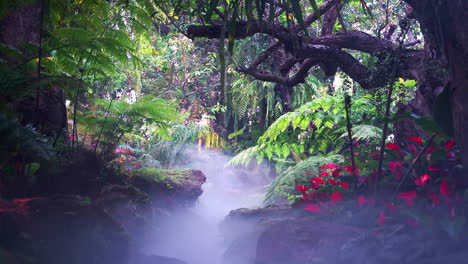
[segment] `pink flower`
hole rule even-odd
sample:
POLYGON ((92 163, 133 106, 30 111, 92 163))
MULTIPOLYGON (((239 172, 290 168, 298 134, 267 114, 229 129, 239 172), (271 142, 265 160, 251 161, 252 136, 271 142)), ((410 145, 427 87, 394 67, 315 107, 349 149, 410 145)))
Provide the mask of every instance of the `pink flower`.
POLYGON ((332 175, 335 177, 341 176, 340 173, 342 170, 341 168, 337 168, 332 171, 332 175))
POLYGON ((385 216, 384 211, 380 211, 378 221, 378 225, 384 225, 385 223, 385 216))
POLYGON ((320 185, 324 184, 326 182, 321 178, 312 178, 311 180, 312 188, 316 189, 316 190, 320 188, 320 185))
POLYGON ((309 186, 300 185, 296 185, 296 189, 302 192, 303 193, 305 193, 307 191, 308 187, 309 186))
POLYGON ((342 200, 343 196, 344 195, 340 192, 336 191, 334 192, 330 195, 330 197, 331 203, 334 204, 342 200))
MULTIPOLYGON (((351 165, 352 166, 348 166, 344 169, 347 170, 351 175, 353 172, 353 166, 351 165)), ((359 170, 356 166, 355 170, 355 174, 357 175, 359 174, 359 170)))
POLYGON ((447 160, 451 161, 455 160, 456 156, 455 152, 451 151, 453 152, 446 153, 448 154, 446 156, 447 160))
POLYGON ((409 137, 407 138, 419 144, 423 143, 422 142, 422 138, 420 137, 409 137))
POLYGON ((300 185, 296 185, 296 190, 297 188, 300 192, 301 190, 302 195, 302 199, 305 200, 307 200, 307 194, 306 192, 308 188, 307 186, 300 185))
POLYGON ((336 164, 326 164, 322 166, 321 169, 329 169, 333 170, 336 166, 339 166, 336 164))
POLYGON ((433 147, 428 147, 430 148, 426 149, 425 154, 430 154, 438 148, 434 146, 431 146, 433 147))
POLYGON ((341 181, 338 183, 340 184, 342 188, 347 189, 349 188, 349 184, 347 182, 343 182, 341 181))
POLYGON ((454 144, 454 140, 449 140, 444 147, 446 149, 451 149, 452 148, 454 144))
POLYGON ((417 195, 416 191, 412 190, 414 191, 403 192, 399 194, 399 198, 401 198, 403 200, 410 206, 414 205, 414 200, 417 196, 417 195))
POLYGON ((429 180, 430 178, 430 176, 426 174, 416 179, 414 182, 417 186, 425 186, 429 180))
POLYGON ((129 149, 117 149, 116 148, 115 153, 133 154, 132 155, 135 153, 129 149))
POLYGON ((448 186, 447 181, 446 179, 443 179, 440 186, 440 193, 446 195, 450 195, 450 191, 448 186))
POLYGON ((391 143, 387 143, 386 146, 388 149, 393 150, 401 154, 402 153, 398 145, 391 143))
POLYGON ((401 162, 395 161, 393 161, 388 163, 388 166, 391 172, 392 171, 395 175, 395 179, 397 180, 401 180, 402 176, 402 170, 403 166, 401 162))
POLYGON ((359 195, 358 198, 358 203, 360 207, 363 207, 367 201, 364 195, 359 195))
POLYGON ((321 209, 318 205, 314 204, 308 204, 304 210, 307 210, 313 212, 320 212, 321 210, 321 209))

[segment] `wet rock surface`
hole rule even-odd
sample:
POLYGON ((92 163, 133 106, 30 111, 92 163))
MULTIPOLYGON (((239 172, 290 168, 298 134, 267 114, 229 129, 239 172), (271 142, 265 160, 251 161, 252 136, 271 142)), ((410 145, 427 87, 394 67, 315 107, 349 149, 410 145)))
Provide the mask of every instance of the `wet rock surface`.
POLYGON ((194 204, 203 192, 202 185, 206 180, 206 176, 199 170, 164 170, 151 168, 153 169, 143 169, 133 172, 130 177, 129 182, 149 195, 155 207, 159 207, 176 208, 182 205, 189 206, 194 204))
POLYGON ((356 225, 330 218, 328 222, 300 208, 294 208, 286 206, 273 206, 268 208, 252 209, 240 209, 232 211, 223 224, 223 230, 230 243, 224 253, 224 258, 228 264, 240 263, 251 264, 294 264, 312 263, 343 264, 347 263, 364 264, 425 263, 429 264, 444 263, 453 263, 460 264, 465 263, 468 258, 468 253, 464 248, 467 236, 460 236, 459 240, 452 239, 445 233, 439 233, 419 227, 401 224, 372 225, 368 226, 356 225), (233 232, 229 230, 243 230, 242 234, 233 232))
POLYGON ((75 196, 59 196, 51 198, 33 198, 13 200, 11 203, 3 202, 0 214, 0 246, 13 254, 19 255, 35 263, 61 264, 66 263, 74 264, 91 263, 105 263, 126 264, 128 255, 128 237, 121 225, 113 220, 107 213, 92 205, 88 199, 75 196))

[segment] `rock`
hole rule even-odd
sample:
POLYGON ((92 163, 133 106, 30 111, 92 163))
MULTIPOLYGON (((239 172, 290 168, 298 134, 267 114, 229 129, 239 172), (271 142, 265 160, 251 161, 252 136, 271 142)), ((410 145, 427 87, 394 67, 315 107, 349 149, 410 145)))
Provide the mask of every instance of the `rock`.
POLYGON ((326 223, 319 223, 312 217, 301 219, 291 219, 280 221, 272 225, 262 232, 258 239, 256 250, 256 264, 275 264, 286 263, 290 264, 309 263, 336 263, 340 246, 349 239, 358 235, 362 230, 346 226, 326 223))
POLYGON ((420 263, 425 264, 448 263, 463 264, 468 258, 468 253, 464 248, 468 240, 468 236, 464 233, 459 235, 459 240, 450 239, 447 233, 421 226, 416 227, 391 221, 381 226, 376 224, 375 215, 379 215, 375 208, 367 208, 367 210, 346 210, 335 217, 313 214, 300 207, 296 208, 285 206, 271 206, 266 208, 254 209, 239 209, 231 212, 222 225, 224 234, 229 243, 224 255, 225 263, 230 264, 240 263, 247 264, 297 264, 301 263, 354 264, 369 264, 420 263))
POLYGON ((147 215, 152 211, 151 206, 151 202, 148 195, 132 185, 125 185, 127 186, 113 184, 104 187, 99 196, 95 199, 94 204, 105 211, 107 213, 117 222, 122 225, 133 240, 134 241, 140 240, 145 228, 147 227, 148 222, 147 215))
POLYGON ((155 207, 176 208, 181 206, 189 206, 194 204, 203 191, 201 187, 207 178, 200 170, 164 170, 153 168, 146 168, 133 171, 130 177, 129 182, 149 195, 155 207))
POLYGON ((130 264, 187 264, 186 262, 173 258, 161 256, 149 255, 138 255, 133 258, 129 263, 130 264))
POLYGON ((128 250, 129 246, 128 237, 123 228, 101 209, 93 205, 89 199, 76 196, 58 196, 53 198, 39 198, 17 199, 10 202, 2 202, 0 209, 0 247, 18 255, 24 256, 33 260, 37 263, 58 264, 81 264, 86 263, 93 264, 104 263, 127 264, 128 250))

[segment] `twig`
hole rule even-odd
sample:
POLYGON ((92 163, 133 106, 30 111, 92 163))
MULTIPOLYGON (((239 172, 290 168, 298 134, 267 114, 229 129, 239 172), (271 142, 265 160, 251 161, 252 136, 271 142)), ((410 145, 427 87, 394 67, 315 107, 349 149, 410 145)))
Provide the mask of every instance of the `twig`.
POLYGON ((356 167, 355 162, 354 149, 352 135, 352 127, 349 114, 351 103, 351 98, 348 94, 345 97, 345 108, 346 114, 347 128, 348 136, 350 144, 351 157, 352 167, 352 175, 355 180, 356 185, 358 181, 358 179, 356 173, 356 167))
POLYGON ((421 157, 422 155, 430 144, 431 144, 436 135, 434 133, 431 137, 420 151, 414 160, 413 160, 409 169, 405 175, 399 183, 396 188, 393 194, 392 195, 391 201, 393 201, 395 198, 397 193, 402 185, 409 176, 414 167, 416 163, 421 157))

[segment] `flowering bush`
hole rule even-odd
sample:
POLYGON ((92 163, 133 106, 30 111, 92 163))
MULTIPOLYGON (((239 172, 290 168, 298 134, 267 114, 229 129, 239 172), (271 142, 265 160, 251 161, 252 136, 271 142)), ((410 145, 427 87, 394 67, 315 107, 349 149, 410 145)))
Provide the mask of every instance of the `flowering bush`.
POLYGON ((302 202, 306 204, 304 209, 315 213, 324 214, 332 211, 331 207, 343 200, 345 195, 357 190, 355 187, 365 187, 372 184, 377 184, 384 193, 393 193, 393 195, 380 197, 373 194, 361 194, 357 196, 357 207, 362 208, 369 206, 376 208, 380 208, 376 217, 376 224, 383 225, 387 223, 390 218, 394 221, 402 221, 407 225, 413 227, 425 224, 432 224, 436 223, 452 237, 456 239, 466 220, 462 214, 462 197, 457 187, 463 180, 459 172, 460 168, 456 150, 454 150, 454 141, 438 135, 435 135, 425 140, 419 137, 412 137, 408 138, 415 144, 410 144, 407 149, 402 149, 399 145, 392 143, 386 143, 385 167, 378 178, 380 182, 375 182, 377 178, 377 170, 374 162, 365 161, 356 163, 363 166, 363 170, 355 169, 355 174, 359 179, 350 186, 345 179, 350 179, 353 171, 352 166, 344 166, 336 164, 325 164, 317 174, 311 176, 309 185, 297 185, 296 189, 301 193, 300 198, 302 202), (369 172, 364 176, 360 171, 369 172))
POLYGON ((135 153, 132 150, 124 148, 119 148, 115 150, 115 153, 120 154, 118 157, 111 161, 112 166, 113 165, 120 170, 129 171, 139 168, 141 168, 143 164, 143 162, 139 161, 134 157, 135 153))

